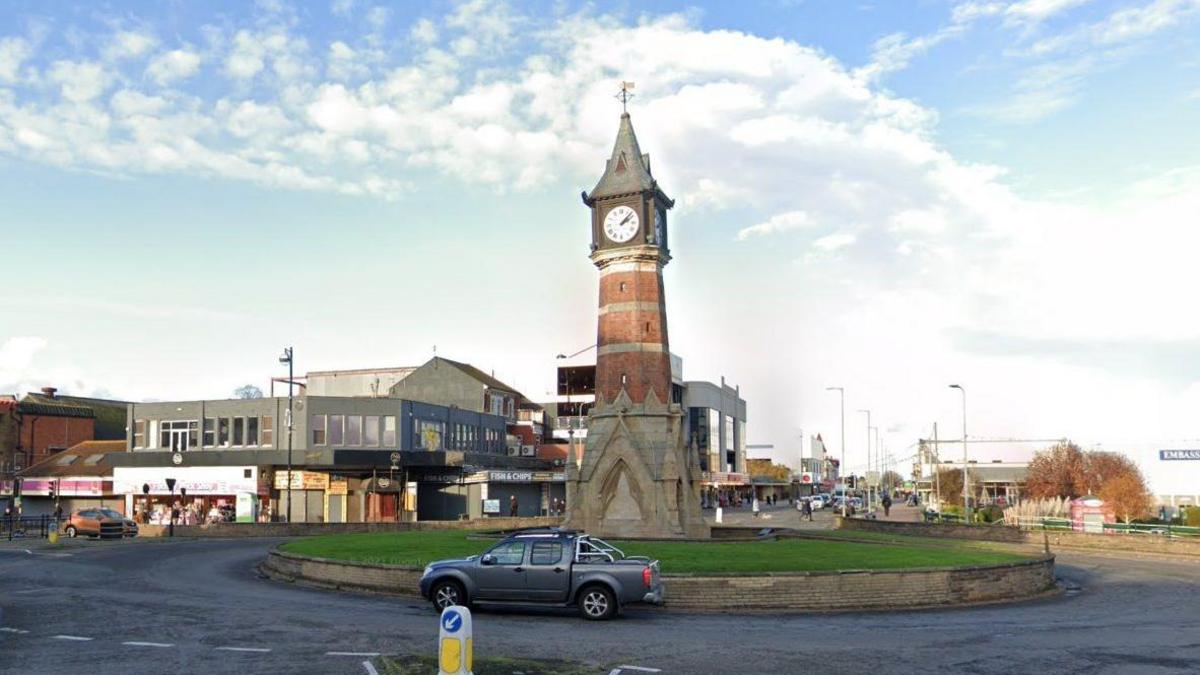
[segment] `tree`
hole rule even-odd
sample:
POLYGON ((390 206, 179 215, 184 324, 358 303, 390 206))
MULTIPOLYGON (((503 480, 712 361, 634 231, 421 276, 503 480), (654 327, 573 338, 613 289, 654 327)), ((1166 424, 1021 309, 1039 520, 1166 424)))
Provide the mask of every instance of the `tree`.
POLYGON ((1100 490, 1099 495, 1106 507, 1111 508, 1115 516, 1127 525, 1134 519, 1148 516, 1151 512, 1152 502, 1149 492, 1140 473, 1134 466, 1131 471, 1120 473, 1108 479, 1100 490))
POLYGON ((1026 483, 1027 496, 1034 499, 1045 499, 1057 497, 1065 497, 1074 498, 1088 494, 1086 458, 1082 450, 1072 442, 1063 441, 1046 450, 1038 452, 1031 461, 1028 468, 1026 483))
POLYGON ((246 384, 234 390, 234 396, 239 399, 259 399, 263 398, 263 392, 257 387, 250 384, 246 384))
POLYGON ((895 471, 889 470, 884 472, 881 478, 881 486, 888 489, 900 488, 904 483, 903 477, 895 471))
MULTIPOLYGON (((961 507, 963 503, 963 473, 961 469, 946 468, 938 470, 937 482, 940 492, 940 501, 944 504, 961 507)), ((978 503, 981 492, 980 482, 977 472, 972 471, 970 475, 972 490, 972 498, 978 503)))
POLYGON ((1114 452, 1094 451, 1085 452, 1086 462, 1086 486, 1088 493, 1099 495, 1102 489, 1111 481, 1123 476, 1131 474, 1136 476, 1138 482, 1143 483, 1139 468, 1128 457, 1114 452))

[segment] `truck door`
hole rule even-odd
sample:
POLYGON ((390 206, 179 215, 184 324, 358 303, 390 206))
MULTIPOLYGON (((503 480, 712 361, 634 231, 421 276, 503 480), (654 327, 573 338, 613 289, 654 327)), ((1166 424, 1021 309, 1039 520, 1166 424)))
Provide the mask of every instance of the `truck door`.
POLYGON ((526 580, 526 569, 524 565, 526 546, 524 541, 517 540, 500 543, 482 556, 475 572, 475 579, 477 586, 477 597, 481 600, 527 600, 525 588, 526 580), (488 564, 484 563, 485 558, 489 560, 488 564))
POLYGON ((538 602, 565 602, 569 590, 571 575, 567 549, 563 540, 553 539, 551 540, 536 540, 532 542, 529 564, 526 571, 526 583, 529 599, 538 602))

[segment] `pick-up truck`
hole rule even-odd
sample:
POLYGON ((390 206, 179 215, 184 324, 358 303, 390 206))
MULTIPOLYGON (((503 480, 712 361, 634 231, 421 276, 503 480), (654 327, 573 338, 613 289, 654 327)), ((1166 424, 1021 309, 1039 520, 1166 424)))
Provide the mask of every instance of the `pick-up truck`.
POLYGON ((575 606, 586 620, 612 619, 624 605, 641 602, 661 605, 664 591, 659 576, 659 563, 644 557, 627 556, 617 548, 599 539, 577 531, 553 528, 518 531, 507 536, 480 555, 461 559, 436 561, 426 566, 419 583, 420 592, 439 612, 448 606, 480 603, 531 604, 567 607, 575 606))

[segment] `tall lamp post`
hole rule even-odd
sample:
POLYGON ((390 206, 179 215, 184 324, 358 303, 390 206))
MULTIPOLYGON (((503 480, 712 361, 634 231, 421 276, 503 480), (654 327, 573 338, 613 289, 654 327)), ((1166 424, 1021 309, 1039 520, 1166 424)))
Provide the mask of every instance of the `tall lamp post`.
POLYGON ((969 498, 970 491, 969 487, 967 426, 966 423, 966 397, 965 388, 958 384, 951 384, 948 388, 958 389, 962 395, 963 439, 963 484, 964 514, 968 525, 972 522, 969 498))
POLYGON ((841 426, 840 444, 841 446, 841 454, 839 470, 839 478, 842 485, 843 502, 842 509, 842 516, 846 518, 848 496, 845 477, 846 466, 845 461, 845 426, 844 403, 844 387, 827 387, 825 391, 838 391, 840 396, 841 426))
MULTIPOLYGON (((866 470, 869 475, 871 468, 871 411, 867 409, 861 409, 857 412, 865 413, 867 421, 866 429, 867 433, 866 442, 866 470)), ((866 508, 869 512, 871 508, 871 497, 870 484, 868 479, 866 493, 866 508)))
POLYGON ((292 523, 292 460, 293 438, 293 403, 294 359, 292 347, 286 347, 278 362, 282 364, 286 363, 289 369, 288 380, 288 406, 286 419, 287 431, 287 498, 286 515, 288 524, 292 523))

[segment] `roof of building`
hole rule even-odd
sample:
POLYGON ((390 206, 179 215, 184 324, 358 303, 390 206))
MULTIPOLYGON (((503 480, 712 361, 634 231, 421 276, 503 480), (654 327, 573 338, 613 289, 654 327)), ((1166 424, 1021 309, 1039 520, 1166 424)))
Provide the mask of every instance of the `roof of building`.
POLYGON ((126 441, 105 440, 101 441, 92 440, 82 442, 26 468, 21 474, 28 477, 87 476, 109 476, 114 470, 108 460, 110 455, 126 452, 126 441))
POLYGON ((469 376, 483 384, 487 385, 489 389, 496 389, 521 396, 523 397, 517 389, 499 380, 493 376, 469 364, 455 361, 441 357, 435 357, 435 359, 455 367, 469 376))
POLYGON ((97 439, 106 440, 125 439, 127 408, 128 402, 114 400, 55 394, 51 396, 44 393, 31 392, 21 399, 18 410, 23 414, 30 414, 51 416, 92 418, 96 419, 94 434, 97 439))
POLYGON ((537 446, 536 451, 536 458, 546 460, 566 460, 568 456, 569 444, 557 444, 551 443, 537 446))
POLYGON ((639 192, 655 189, 657 183, 651 175, 649 155, 641 152, 631 121, 630 115, 626 112, 621 115, 619 127, 611 158, 607 160, 604 174, 588 196, 592 200, 602 197, 639 192))
POLYGON ((317 371, 308 371, 305 377, 322 376, 335 376, 365 374, 378 373, 401 373, 406 375, 416 370, 417 366, 404 366, 402 367, 369 368, 317 371))

